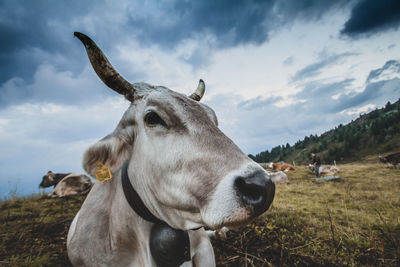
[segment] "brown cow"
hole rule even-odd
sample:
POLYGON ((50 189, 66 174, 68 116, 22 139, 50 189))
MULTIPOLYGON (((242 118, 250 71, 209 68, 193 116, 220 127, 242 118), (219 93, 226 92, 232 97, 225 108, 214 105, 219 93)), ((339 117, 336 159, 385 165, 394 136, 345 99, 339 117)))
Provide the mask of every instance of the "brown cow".
POLYGON ((286 172, 290 170, 295 170, 294 166, 290 164, 286 163, 275 163, 271 162, 267 164, 268 168, 278 171, 282 171, 286 172))

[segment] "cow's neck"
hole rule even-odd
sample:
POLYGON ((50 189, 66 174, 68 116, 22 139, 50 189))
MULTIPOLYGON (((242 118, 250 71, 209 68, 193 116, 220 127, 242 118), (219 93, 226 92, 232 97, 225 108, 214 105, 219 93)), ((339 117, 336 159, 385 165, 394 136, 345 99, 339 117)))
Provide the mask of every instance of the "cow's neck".
POLYGON ((122 187, 121 181, 120 172, 113 173, 113 179, 101 184, 108 187, 107 191, 110 195, 106 198, 111 200, 108 208, 109 214, 109 239, 111 250, 124 251, 133 257, 146 258, 149 256, 145 249, 138 249, 138 247, 145 248, 147 245, 150 234, 151 228, 153 224, 143 219, 134 212, 131 209, 125 198, 122 187), (136 255, 136 253, 146 253, 140 256, 136 255))

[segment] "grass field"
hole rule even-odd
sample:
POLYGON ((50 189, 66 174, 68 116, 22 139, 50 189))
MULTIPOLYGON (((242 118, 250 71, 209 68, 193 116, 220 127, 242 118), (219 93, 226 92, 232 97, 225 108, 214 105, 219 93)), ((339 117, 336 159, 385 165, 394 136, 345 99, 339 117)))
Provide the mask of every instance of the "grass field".
MULTIPOLYGON (((367 162, 339 165, 344 182, 313 182, 305 166, 298 166, 296 171, 288 173, 290 183, 283 185, 277 185, 275 198, 271 209, 252 224, 229 232, 226 240, 217 240, 213 241, 218 266, 394 266, 400 266, 400 169, 389 169, 384 165, 367 162)), ((40 196, 18 199, 0 202, 0 266, 69 266, 65 246, 66 236, 70 222, 82 203, 83 197, 67 199, 45 199, 40 196)))

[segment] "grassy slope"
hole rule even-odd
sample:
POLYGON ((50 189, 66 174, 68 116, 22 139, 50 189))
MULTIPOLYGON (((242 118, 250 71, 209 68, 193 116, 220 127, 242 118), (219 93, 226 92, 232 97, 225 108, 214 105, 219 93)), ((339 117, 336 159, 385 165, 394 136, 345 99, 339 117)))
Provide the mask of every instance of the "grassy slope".
MULTIPOLYGON (((229 232, 227 240, 215 240, 214 247, 218 266, 298 266, 311 265, 329 266, 352 265, 379 265, 396 266, 400 265, 400 170, 389 169, 382 165, 368 162, 340 165, 341 175, 346 181, 342 183, 328 182, 312 182, 305 166, 299 166, 296 171, 289 173, 290 184, 277 185, 276 195, 272 208, 262 217, 252 224, 235 231, 229 232)), ((57 199, 42 199, 35 197, 0 202, 0 265, 23 266, 69 266, 65 246, 65 242, 69 221, 77 211, 83 198, 65 200, 57 199)))

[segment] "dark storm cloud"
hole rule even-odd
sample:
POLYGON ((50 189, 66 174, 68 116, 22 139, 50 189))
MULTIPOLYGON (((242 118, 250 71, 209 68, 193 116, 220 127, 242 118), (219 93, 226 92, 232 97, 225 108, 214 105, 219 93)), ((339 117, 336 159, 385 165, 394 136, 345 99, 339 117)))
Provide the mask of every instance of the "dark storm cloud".
POLYGON ((218 38, 217 45, 221 47, 229 47, 244 44, 260 44, 268 40, 271 32, 279 30, 281 27, 292 24, 296 19, 307 20, 316 20, 321 18, 323 14, 335 8, 342 7, 348 1, 342 0, 338 1, 300 0, 288 0, 284 1, 272 0, 266 0, 262 1, 256 0, 239 0, 235 1, 227 0, 212 1, 174 1, 171 6, 161 6, 162 9, 168 16, 166 24, 159 21, 145 20, 143 16, 131 16, 131 23, 143 29, 140 32, 141 39, 150 42, 161 42, 166 46, 174 45, 184 39, 192 37, 193 35, 205 33, 212 33, 218 38))
MULTIPOLYGON (((145 3, 137 2, 122 3, 118 2, 111 3, 95 1, 0 1, 0 35, 3 40, 0 45, 0 84, 15 76, 26 78, 31 77, 36 67, 42 59, 31 55, 30 49, 37 48, 48 53, 59 53, 69 58, 80 54, 70 49, 73 44, 72 32, 76 30, 85 31, 98 40, 104 40, 102 48, 109 48, 114 43, 122 42, 129 38, 137 38, 139 42, 155 44, 172 48, 184 40, 197 35, 212 33, 216 38, 216 46, 221 47, 231 47, 236 45, 249 43, 260 44, 268 40, 271 31, 275 31, 285 25, 292 23, 296 19, 314 19, 345 1, 278 1, 274 0, 260 1, 247 1, 243 0, 235 1, 226 0, 216 1, 175 1, 163 2, 149 1, 145 3)), ((77 68, 68 59, 60 68, 77 68)))
POLYGON ((348 36, 353 37, 368 36, 383 31, 394 29, 398 29, 400 25, 400 0, 361 0, 353 7, 349 20, 345 23, 341 33, 348 36))
POLYGON ((331 66, 334 64, 338 63, 341 59, 348 58, 346 57, 357 55, 356 53, 341 53, 343 54, 337 54, 328 56, 324 55, 322 55, 320 60, 305 67, 297 72, 292 79, 293 82, 307 78, 316 76, 316 75, 320 74, 324 67, 331 66))
POLYGON ((72 29, 68 31, 68 36, 60 34, 65 34, 64 29, 72 19, 87 11, 88 8, 78 2, 67 2, 60 1, 56 4, 51 1, 0 1, 0 34, 1 38, 0 47, 0 84, 12 77, 18 76, 26 79, 31 78, 38 64, 45 59, 36 56, 33 50, 34 48, 39 49, 48 53, 73 53, 69 48, 72 41, 72 29))

